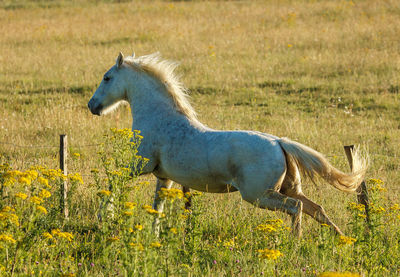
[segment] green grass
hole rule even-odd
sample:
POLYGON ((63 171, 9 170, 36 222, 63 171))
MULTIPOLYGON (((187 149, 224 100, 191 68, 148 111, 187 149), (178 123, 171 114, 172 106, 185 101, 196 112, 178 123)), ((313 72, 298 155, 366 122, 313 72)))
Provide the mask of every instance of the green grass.
MULTIPOLYGON (((57 169, 59 134, 68 134, 69 153, 81 153, 80 159, 69 158, 68 171, 82 173, 84 182, 71 197, 77 212, 67 225, 74 232, 98 224, 92 214, 98 208, 89 170, 100 165, 97 157, 98 147, 89 146, 103 141, 103 134, 112 127, 129 129, 131 122, 129 108, 125 105, 106 117, 95 117, 87 110, 87 103, 104 73, 114 62, 119 51, 129 55, 133 50, 139 55, 160 51, 165 58, 181 62, 178 72, 191 93, 192 102, 202 122, 216 129, 252 129, 294 139, 326 154, 334 165, 345 171, 348 167, 342 145, 355 144, 365 145, 370 155, 370 165, 367 178, 383 179, 387 191, 381 192, 381 197, 390 203, 399 203, 400 118, 398 108, 400 104, 399 89, 399 43, 400 9, 396 1, 297 1, 180 1, 141 1, 137 2, 113 1, 2 1, 0 7, 0 161, 9 163, 13 169, 25 170, 36 164, 57 169)), ((397 243, 399 220, 390 224, 393 233, 381 232, 375 248, 365 249, 362 243, 347 248, 343 259, 336 255, 341 251, 337 244, 324 242, 320 225, 304 216, 304 238, 298 241, 285 234, 285 244, 275 244, 284 254, 271 268, 269 263, 258 259, 255 248, 267 246, 261 235, 245 231, 264 222, 266 218, 278 217, 289 223, 286 215, 258 209, 241 201, 240 196, 234 193, 229 195, 205 194, 195 200, 193 222, 190 232, 179 237, 193 244, 185 262, 190 268, 189 272, 173 264, 170 273, 174 275, 257 275, 263 270, 274 270, 275 275, 313 275, 328 270, 359 272, 367 276, 398 275, 399 266, 392 260, 400 252, 397 243), (238 235, 238 247, 234 252, 216 245, 219 239, 228 240, 238 235)), ((355 195, 345 195, 322 183, 315 186, 304 180, 304 190, 310 198, 323 205, 331 219, 341 227, 348 236, 356 235, 351 224, 354 220, 352 212, 346 209, 347 203, 355 200, 355 195)), ((151 182, 131 197, 142 203, 151 204, 155 179, 147 175, 139 180, 151 182)), ((96 274, 111 274, 113 264, 104 259, 105 268, 95 267, 96 274)), ((149 243, 153 238, 150 231, 151 219, 138 214, 148 226, 143 230, 149 243)), ((27 259, 25 268, 19 267, 19 274, 28 274, 35 261, 27 259)), ((184 260, 175 250, 187 245, 174 242, 173 259, 184 260)), ((159 259, 155 252, 148 255, 148 268, 159 259)), ((89 260, 84 259, 88 271, 82 274, 93 275, 89 260)), ((166 274, 165 263, 161 263, 159 274, 166 274)))

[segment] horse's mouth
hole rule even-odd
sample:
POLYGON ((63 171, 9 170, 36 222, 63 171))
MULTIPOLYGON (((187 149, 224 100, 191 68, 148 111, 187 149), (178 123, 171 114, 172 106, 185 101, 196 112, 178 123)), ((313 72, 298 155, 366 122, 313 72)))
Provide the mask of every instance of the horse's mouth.
POLYGON ((94 107, 92 102, 90 101, 89 100, 88 107, 92 114, 100 116, 101 114, 102 109, 103 111, 103 106, 101 104, 96 106, 97 107, 94 107))

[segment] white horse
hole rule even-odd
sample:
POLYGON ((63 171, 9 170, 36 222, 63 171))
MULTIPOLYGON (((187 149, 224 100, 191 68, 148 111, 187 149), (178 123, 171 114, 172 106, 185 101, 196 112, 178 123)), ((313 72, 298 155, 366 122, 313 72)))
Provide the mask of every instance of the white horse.
POLYGON ((342 234, 340 230, 328 217, 323 208, 306 197, 301 190, 301 174, 313 178, 316 173, 337 189, 347 192, 354 192, 363 180, 368 163, 358 150, 352 152, 353 168, 351 173, 346 174, 333 167, 322 154, 306 146, 288 139, 253 131, 221 131, 210 129, 198 121, 195 112, 189 103, 187 92, 174 73, 176 63, 162 60, 157 53, 136 58, 132 56, 126 58, 120 53, 114 66, 106 72, 101 83, 88 103, 89 110, 96 115, 102 115, 116 108, 121 101, 129 102, 133 118, 132 129, 140 130, 143 137, 139 150, 140 155, 149 159, 142 173, 153 173, 158 179, 153 207, 161 211, 164 206, 157 193, 163 187, 170 188, 173 180, 184 187, 206 192, 223 193, 239 191, 243 199, 261 208, 283 211, 292 216, 293 231, 300 236, 302 211, 311 216, 319 222, 330 225, 337 233, 342 234))

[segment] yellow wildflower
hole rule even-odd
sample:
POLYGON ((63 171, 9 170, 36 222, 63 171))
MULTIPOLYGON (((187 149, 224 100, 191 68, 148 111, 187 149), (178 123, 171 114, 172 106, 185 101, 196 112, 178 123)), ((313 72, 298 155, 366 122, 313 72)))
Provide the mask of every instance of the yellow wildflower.
POLYGON ((140 243, 136 243, 132 242, 128 244, 130 245, 128 246, 134 247, 132 248, 136 248, 136 250, 141 251, 145 250, 144 249, 143 245, 140 243))
POLYGON ((36 210, 39 211, 44 214, 47 214, 47 211, 45 207, 38 205, 37 207, 36 205, 36 210))
POLYGON ((12 243, 16 243, 16 240, 11 236, 13 235, 1 234, 0 235, 0 241, 12 243))
POLYGON ((2 214, 3 213, 15 212, 15 209, 9 206, 4 206, 1 210, 2 214))
POLYGON ((351 202, 349 205, 350 208, 354 210, 359 210, 357 211, 364 212, 365 210, 365 205, 361 204, 356 204, 355 202, 351 202))
POLYGON ((141 230, 143 229, 143 226, 139 224, 136 224, 135 227, 135 229, 140 231, 141 230))
POLYGON ((235 243, 234 242, 234 238, 232 238, 232 239, 224 241, 222 245, 227 248, 229 248, 234 247, 235 243))
POLYGON ((41 177, 40 176, 37 180, 39 183, 47 187, 51 187, 49 185, 48 179, 41 177))
POLYGON ((72 153, 72 156, 76 158, 80 158, 81 154, 80 156, 80 153, 72 153))
POLYGON ((283 252, 282 254, 279 250, 269 249, 260 249, 256 251, 259 253, 259 258, 262 259, 275 260, 280 257, 283 256, 283 252))
POLYGON ((361 275, 357 273, 343 272, 344 273, 338 272, 324 272, 320 274, 319 273, 318 277, 361 277, 361 275))
POLYGON ((166 199, 171 201, 172 203, 176 198, 181 199, 184 197, 182 190, 173 188, 168 189, 166 188, 161 188, 161 189, 158 193, 161 199, 166 199))
POLYGON ((130 202, 125 202, 124 205, 126 209, 133 209, 136 205, 136 203, 130 202))
POLYGON ((390 209, 392 211, 396 211, 400 210, 400 208, 399 204, 395 204, 391 206, 390 209))
POLYGON ((256 230, 268 233, 273 233, 277 231, 277 229, 273 226, 269 224, 261 224, 256 227, 256 230))
POLYGON ((111 195, 111 191, 107 190, 101 190, 97 193, 104 196, 110 196, 111 195))
POLYGON ((60 233, 60 229, 53 229, 51 232, 52 235, 56 235, 56 234, 60 233))
POLYGON ((154 242, 150 244, 150 247, 155 248, 161 248, 162 245, 158 242, 154 242))
POLYGON ((27 194, 23 193, 16 193, 15 196, 16 197, 21 199, 24 200, 28 197, 27 194))
MULTIPOLYGON (((60 238, 65 239, 70 242, 71 242, 73 238, 73 234, 72 234, 68 232, 62 232, 60 231, 53 233, 54 230, 52 230, 52 234, 59 237, 60 238)), ((56 230, 58 230, 57 228, 56 230)))
POLYGON ((32 170, 27 170, 24 175, 28 178, 32 180, 35 180, 38 176, 38 172, 36 170, 30 169, 32 170))
POLYGON ((9 206, 4 206, 0 212, 0 221, 8 221, 16 225, 17 226, 19 226, 19 219, 17 215, 12 212, 15 212, 15 209, 9 206))
POLYGON ((156 210, 151 208, 150 209, 146 209, 146 212, 153 215, 159 214, 160 213, 156 210))
POLYGON ((73 182, 77 182, 81 184, 83 184, 83 180, 80 174, 79 173, 75 173, 73 174, 69 174, 68 176, 69 180, 73 182))
POLYGON ((177 229, 173 227, 171 229, 170 227, 170 232, 176 235, 177 233, 177 229))
POLYGON ((148 205, 143 205, 142 208, 146 210, 148 209, 152 209, 152 206, 148 205))
POLYGON ((20 177, 18 180, 18 182, 22 184, 29 185, 31 184, 31 179, 24 177, 20 177))
POLYGON ((339 244, 342 245, 350 245, 357 241, 355 238, 343 236, 340 236, 339 239, 339 244))
POLYGON ((45 189, 41 189, 43 190, 39 193, 39 197, 42 198, 47 198, 51 197, 51 193, 47 190, 45 189))
POLYGON ((34 203, 35 204, 40 205, 43 201, 44 200, 36 196, 32 196, 31 198, 30 196, 30 202, 34 203))
POLYGON ((109 236, 108 241, 115 242, 113 241, 118 241, 119 239, 119 237, 117 236, 113 236, 115 237, 110 237, 109 236))
POLYGON ((48 232, 46 232, 41 235, 46 239, 51 239, 54 237, 48 232))
POLYGON ((124 210, 123 215, 128 216, 132 216, 133 214, 133 212, 128 210, 129 211, 125 211, 124 210))
POLYGON ((100 173, 99 172, 99 170, 95 168, 93 168, 92 170, 91 168, 91 173, 96 174, 100 173))

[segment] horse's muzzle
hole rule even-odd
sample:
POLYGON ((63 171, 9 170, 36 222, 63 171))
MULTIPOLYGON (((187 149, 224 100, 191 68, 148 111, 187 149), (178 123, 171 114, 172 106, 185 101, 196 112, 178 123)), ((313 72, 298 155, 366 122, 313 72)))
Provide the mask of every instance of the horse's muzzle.
POLYGON ((101 114, 101 110, 102 112, 103 106, 101 104, 96 106, 95 105, 93 99, 91 99, 88 103, 88 107, 92 114, 100 116, 101 114))

